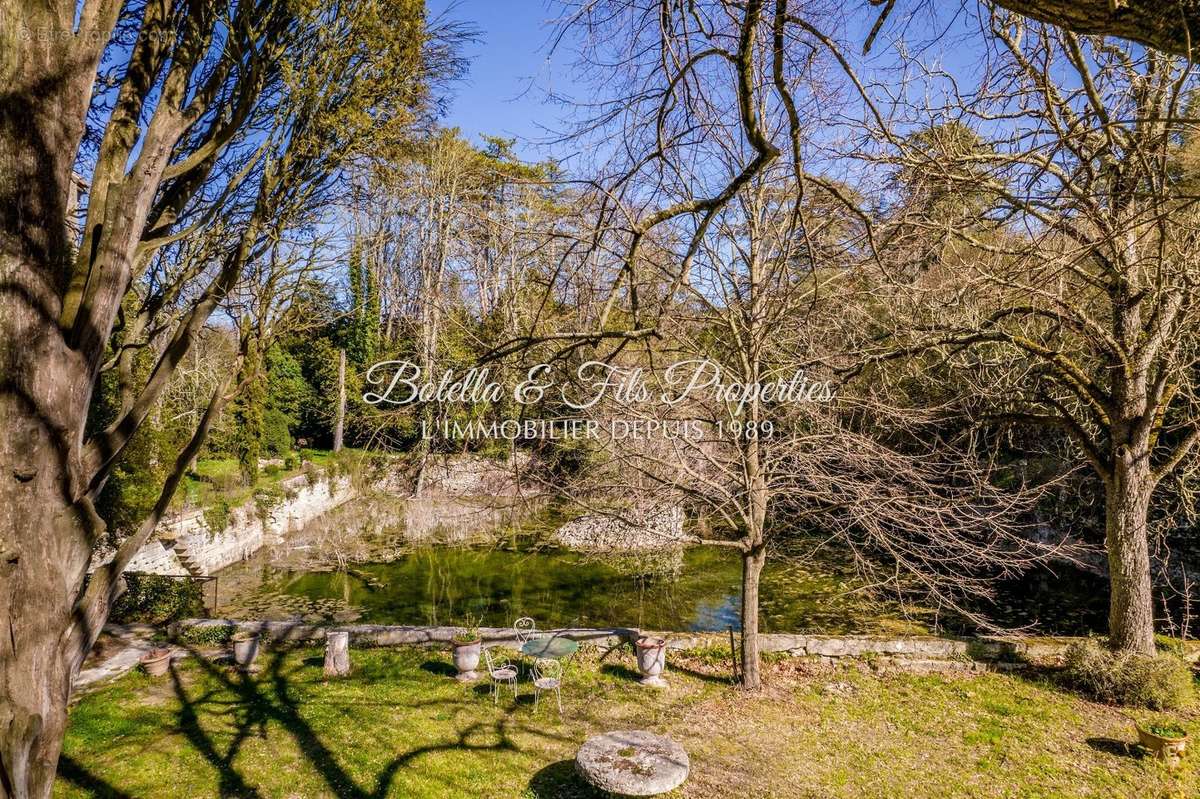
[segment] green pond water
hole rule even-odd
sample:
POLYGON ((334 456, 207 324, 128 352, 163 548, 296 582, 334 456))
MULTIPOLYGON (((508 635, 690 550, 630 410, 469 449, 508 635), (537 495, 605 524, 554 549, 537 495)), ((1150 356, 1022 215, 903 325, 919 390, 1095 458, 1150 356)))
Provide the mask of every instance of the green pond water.
MULTIPOLYGON (((533 616, 541 626, 621 626, 680 631, 722 631, 739 628, 741 563, 737 551, 718 547, 698 547, 651 559, 609 555, 591 556, 545 545, 562 518, 554 505, 521 510, 459 499, 406 500, 393 497, 371 497, 347 503, 288 537, 285 543, 220 572, 212 591, 217 603, 210 613, 239 618, 425 625, 462 624, 470 619, 483 626, 507 626, 520 616, 533 616)), ((952 632, 974 632, 974 628, 950 616, 870 596, 835 549, 823 549, 803 559, 775 553, 764 568, 760 590, 760 629, 765 632, 849 634, 925 632, 935 625, 952 632)), ((1104 630, 1108 587, 1102 578, 1068 568, 1033 573, 998 585, 994 600, 976 608, 1004 627, 1051 634, 1079 634, 1104 630)))
MULTIPOLYGON (((719 548, 692 548, 684 552, 673 574, 640 577, 627 565, 563 550, 516 551, 508 549, 434 546, 415 549, 391 562, 359 564, 332 571, 293 570, 250 561, 220 575, 228 586, 235 573, 242 587, 219 609, 232 615, 262 618, 288 618, 424 625, 460 623, 470 615, 484 626, 504 626, 521 616, 533 616, 541 626, 627 626, 665 630, 720 631, 739 627, 740 593, 740 560, 735 552, 719 548)), ((827 563, 779 563, 766 566, 761 586, 762 631, 860 633, 921 629, 892 604, 873 601, 855 590, 852 576, 827 563)))

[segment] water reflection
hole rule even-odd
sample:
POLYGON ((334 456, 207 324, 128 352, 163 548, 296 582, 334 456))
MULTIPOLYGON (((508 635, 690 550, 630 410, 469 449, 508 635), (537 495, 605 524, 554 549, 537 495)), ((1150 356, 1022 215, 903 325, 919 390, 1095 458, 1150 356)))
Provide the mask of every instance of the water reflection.
MULTIPOLYGON (((246 562, 220 572, 220 613, 233 617, 403 624, 458 624, 469 614, 485 625, 505 626, 521 615, 532 615, 544 626, 628 626, 668 630, 717 631, 740 627, 740 562, 734 550, 702 547, 640 556, 588 555, 544 546, 558 521, 554 506, 486 499, 369 497, 344 505, 246 562)), ((804 633, 907 633, 923 631, 930 614, 874 600, 861 591, 845 564, 830 553, 822 560, 798 562, 777 558, 767 562, 760 592, 762 630, 804 633)), ((983 609, 1002 623, 1018 628, 1035 621, 1043 631, 1070 634, 1103 628, 1104 580, 1062 571, 1057 576, 1032 575, 1002 587, 995 603, 983 609)))
MULTIPOLYGON (((521 615, 533 615, 543 626, 634 626, 652 629, 708 631, 737 627, 740 604, 740 563, 735 553, 721 549, 696 548, 683 553, 679 573, 662 579, 635 574, 597 558, 559 550, 528 551, 441 546, 418 548, 391 562, 350 565, 339 571, 294 570, 261 562, 241 566, 258 577, 250 591, 245 584, 236 600, 223 600, 222 613, 247 617, 437 625, 458 622, 468 614, 480 618, 483 625, 505 626, 521 615)), ((762 586, 764 631, 873 632, 899 622, 895 610, 840 592, 834 577, 767 565, 762 586)))

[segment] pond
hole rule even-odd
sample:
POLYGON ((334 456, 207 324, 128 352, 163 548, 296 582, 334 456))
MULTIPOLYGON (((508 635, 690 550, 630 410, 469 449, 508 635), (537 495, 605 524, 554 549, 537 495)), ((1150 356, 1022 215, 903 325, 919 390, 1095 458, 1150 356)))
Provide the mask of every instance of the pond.
MULTIPOLYGON (((409 503, 401 510, 358 502, 269 551, 219 573, 218 613, 229 617, 418 625, 461 624, 470 619, 483 626, 506 626, 520 616, 533 616, 541 626, 620 626, 679 631, 722 631, 739 628, 741 564, 736 551, 715 547, 690 547, 667 564, 630 557, 587 555, 550 546, 527 525, 514 527, 513 515, 490 511, 483 516, 448 508, 444 499, 435 504, 409 503), (433 515, 452 521, 446 529, 428 523, 433 515)), ((835 552, 826 552, 816 559, 770 559, 761 577, 761 631, 848 634, 927 632, 935 621, 932 612, 870 597, 835 552)), ((1054 575, 1039 573, 1002 585, 990 614, 1008 626, 1037 625, 1040 633, 1075 634, 1103 630, 1107 597, 1103 579, 1071 570, 1054 575)), ((943 615, 939 621, 951 629, 967 631, 943 615)))
MULTIPOLYGON (((645 577, 604 559, 557 549, 529 551, 444 545, 418 548, 390 562, 358 564, 331 571, 290 570, 258 560, 235 567, 258 575, 258 583, 219 609, 254 618, 300 618, 416 625, 459 624, 470 616, 484 626, 504 626, 521 616, 533 616, 541 626, 627 626, 659 630, 718 631, 739 627, 740 593, 740 561, 735 551, 702 547, 686 550, 674 574, 645 577)), ((850 576, 798 564, 767 565, 761 587, 762 631, 861 633, 912 628, 896 608, 849 592, 850 576)), ((219 575, 227 584, 232 573, 219 575)))

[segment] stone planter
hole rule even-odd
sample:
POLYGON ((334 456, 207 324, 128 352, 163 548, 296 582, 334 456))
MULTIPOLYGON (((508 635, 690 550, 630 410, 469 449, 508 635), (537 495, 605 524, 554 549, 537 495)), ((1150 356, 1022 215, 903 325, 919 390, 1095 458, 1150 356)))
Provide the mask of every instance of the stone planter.
POLYGON ((452 656, 454 664, 458 672, 457 679, 464 682, 475 681, 478 677, 476 670, 480 660, 482 649, 481 640, 477 638, 472 641, 452 641, 452 656))
POLYGON ((168 670, 170 664, 171 654, 171 650, 166 648, 155 648, 148 651, 140 657, 140 662, 143 669, 148 675, 155 677, 163 676, 168 670))
POLYGON ((656 687, 666 687, 667 683, 661 675, 665 669, 666 640, 661 638, 648 637, 644 636, 637 639, 635 646, 638 668, 643 677, 640 683, 645 686, 656 687))
POLYGON ((232 640, 234 663, 241 669, 249 669, 257 656, 259 647, 259 635, 252 633, 237 633, 232 640))
POLYGON ((1187 746, 1187 734, 1180 737, 1169 737, 1158 735, 1138 725, 1137 728, 1139 743, 1158 758, 1166 762, 1169 767, 1175 768, 1179 766, 1187 746))

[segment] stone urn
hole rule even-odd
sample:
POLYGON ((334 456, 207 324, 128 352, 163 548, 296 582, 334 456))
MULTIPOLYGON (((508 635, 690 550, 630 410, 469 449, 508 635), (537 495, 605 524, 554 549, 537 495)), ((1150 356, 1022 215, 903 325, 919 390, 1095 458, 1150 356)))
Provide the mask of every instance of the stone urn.
POLYGON ((171 650, 167 648, 154 648, 141 655, 140 662, 143 669, 148 675, 155 677, 163 676, 168 670, 170 664, 171 654, 171 650))
POLYGON ((666 639, 657 637, 642 636, 636 640, 635 646, 638 668, 643 677, 640 683, 645 686, 658 687, 666 687, 667 683, 661 675, 665 668, 666 639))
POLYGON ((1177 733, 1173 728, 1170 734, 1162 729, 1156 728, 1149 728, 1139 724, 1137 728, 1139 743, 1157 757, 1162 760, 1172 769, 1178 768, 1186 749, 1187 741, 1187 732, 1180 729, 1177 733))
POLYGON ((259 634, 250 632, 239 632, 233 636, 232 641, 234 662, 240 669, 249 669, 257 656, 259 647, 259 634))
POLYGON ((476 670, 480 660, 482 649, 481 639, 476 636, 472 638, 462 637, 453 638, 451 642, 452 648, 452 658, 458 673, 456 679, 463 682, 475 681, 478 677, 476 670))

